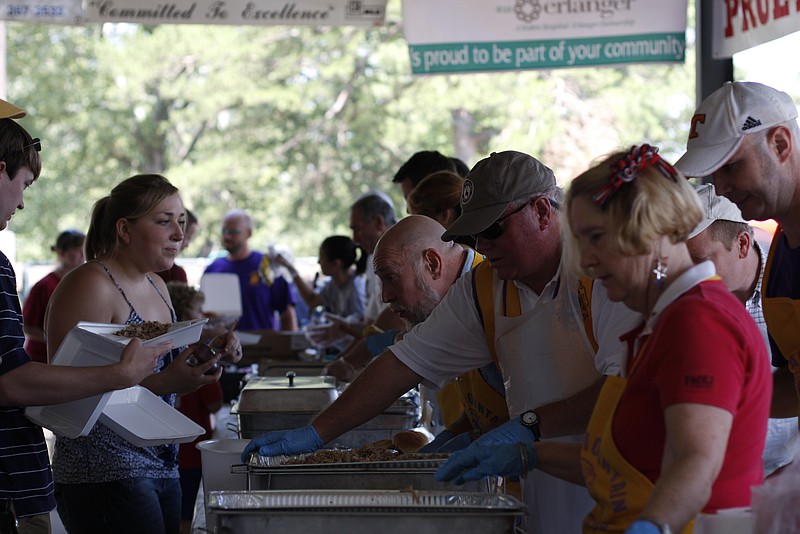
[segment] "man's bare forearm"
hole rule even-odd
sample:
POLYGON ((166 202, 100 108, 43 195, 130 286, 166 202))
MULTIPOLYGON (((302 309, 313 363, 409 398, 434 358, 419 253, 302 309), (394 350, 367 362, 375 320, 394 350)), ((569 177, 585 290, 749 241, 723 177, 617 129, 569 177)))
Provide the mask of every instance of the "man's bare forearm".
POLYGON ((543 438, 548 438, 581 434, 586 432, 587 426, 601 389, 605 381, 605 377, 601 377, 593 384, 568 398, 538 407, 533 407, 540 419, 540 430, 543 438))

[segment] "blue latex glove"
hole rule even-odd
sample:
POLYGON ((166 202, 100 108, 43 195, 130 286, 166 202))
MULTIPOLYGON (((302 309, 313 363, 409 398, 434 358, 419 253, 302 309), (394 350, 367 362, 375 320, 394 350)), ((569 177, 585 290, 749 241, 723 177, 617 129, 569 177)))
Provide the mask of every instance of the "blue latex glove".
POLYGON ((660 534, 660 528, 653 523, 649 521, 643 520, 635 520, 625 532, 625 534, 660 534))
POLYGON ((497 476, 510 477, 524 475, 529 470, 533 469, 537 462, 537 456, 532 443, 516 443, 491 446, 481 446, 474 443, 464 450, 453 453, 449 459, 437 470, 435 477, 437 481, 453 481, 458 485, 468 481, 480 480, 488 476, 497 476), (527 457, 527 465, 524 465, 522 447, 527 457))
POLYGON ((486 446, 514 443, 534 443, 534 437, 533 432, 529 428, 522 424, 519 417, 517 417, 482 435, 474 441, 475 445, 486 446))
POLYGON ((398 328, 391 330, 376 334, 369 335, 365 339, 366 344, 369 351, 373 357, 377 357, 387 349, 394 344, 394 339, 399 330, 398 328))
POLYGON ((251 454, 255 453, 265 456, 290 455, 314 452, 325 444, 311 424, 301 428, 268 432, 250 441, 241 455, 242 463, 248 463, 251 454))

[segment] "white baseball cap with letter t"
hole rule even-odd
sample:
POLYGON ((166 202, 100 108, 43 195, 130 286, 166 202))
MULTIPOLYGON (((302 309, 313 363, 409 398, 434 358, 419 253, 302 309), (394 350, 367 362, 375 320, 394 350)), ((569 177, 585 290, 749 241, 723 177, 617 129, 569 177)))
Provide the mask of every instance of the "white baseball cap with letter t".
POLYGON ((791 97, 786 93, 756 82, 726 82, 723 86, 706 98, 697 109, 692 119, 686 153, 675 163, 675 167, 688 177, 699 177, 711 175, 725 164, 739 148, 745 135, 756 133, 797 118, 798 112, 797 107, 791 97))

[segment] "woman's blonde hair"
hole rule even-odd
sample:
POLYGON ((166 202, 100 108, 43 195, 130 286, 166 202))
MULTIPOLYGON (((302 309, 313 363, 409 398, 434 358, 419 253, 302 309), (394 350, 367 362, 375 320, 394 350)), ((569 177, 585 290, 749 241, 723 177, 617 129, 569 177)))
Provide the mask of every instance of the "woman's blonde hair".
POLYGON ((133 222, 151 212, 164 199, 178 192, 178 189, 163 176, 154 174, 136 175, 125 180, 113 188, 110 194, 96 202, 92 211, 89 229, 86 236, 85 255, 88 261, 107 254, 114 254, 117 242, 116 222, 123 217, 133 222))
POLYGON ((684 176, 656 154, 652 164, 626 165, 634 151, 647 145, 632 147, 631 151, 614 153, 580 175, 572 181, 566 196, 565 207, 568 222, 574 199, 580 196, 587 196, 609 215, 612 240, 622 254, 637 255, 650 252, 651 246, 658 238, 666 236, 674 243, 685 242, 690 233, 703 218, 700 201, 694 189, 684 176), (623 182, 616 181, 617 187, 612 186, 621 168, 627 169, 629 179, 632 173, 634 178, 623 182))

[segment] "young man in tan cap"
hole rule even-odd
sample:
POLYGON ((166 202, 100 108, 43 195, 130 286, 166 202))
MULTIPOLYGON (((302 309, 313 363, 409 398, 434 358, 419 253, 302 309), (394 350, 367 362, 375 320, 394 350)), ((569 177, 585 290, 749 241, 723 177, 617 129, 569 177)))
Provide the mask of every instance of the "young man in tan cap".
POLYGON ((26 114, 26 112, 20 108, 0 98, 0 119, 4 118, 13 119, 18 119, 23 118, 26 114))
POLYGON ((725 196, 737 205, 745 219, 765 220, 773 218, 779 225, 770 250, 764 274, 763 309, 769 334, 774 366, 788 368, 795 381, 792 389, 792 377, 784 368, 774 373, 773 415, 791 416, 798 414, 800 393, 800 149, 800 127, 797 122, 797 106, 788 94, 756 82, 728 82, 704 100, 693 116, 686 152, 675 166, 688 177, 712 176, 717 194, 725 196))
MULTIPOLYGON (((732 293, 740 299, 762 332, 769 350, 768 334, 762 308, 762 278, 766 261, 766 254, 754 237, 753 229, 742 217, 738 208, 726 198, 716 195, 711 183, 697 187, 705 217, 690 235, 687 244, 693 260, 697 263, 708 260, 714 263, 717 273, 732 293)), ((764 456, 764 472, 765 476, 790 463, 800 451, 800 436, 797 429, 797 417, 769 419, 764 456)))
MULTIPOLYGON (((24 416, 24 407, 66 402, 136 385, 153 372, 158 356, 170 350, 171 344, 153 348, 142 348, 140 340, 133 340, 124 351, 120 363, 101 367, 75 367, 48 365, 32 361, 23 349, 24 340, 22 317, 13 268, 7 257, 0 251, 0 374, 0 494, 0 529, 17 520, 20 534, 46 533, 50 531, 49 513, 55 506, 49 458, 42 430, 24 416)), ((28 132, 12 119, 24 116, 26 112, 0 99, 0 230, 5 229, 13 214, 24 207, 23 193, 38 177, 41 167, 39 155, 40 139, 32 139, 28 132)))
MULTIPOLYGON (((442 237, 448 241, 462 234, 475 234, 478 250, 487 260, 453 284, 429 318, 373 361, 331 406, 306 427, 295 430, 271 432, 253 440, 245 450, 244 457, 252 452, 268 456, 312 451, 382 412, 398 397, 421 382, 438 389, 455 376, 491 363, 495 349, 506 387, 506 398, 512 420, 488 433, 471 446, 555 438, 580 443, 605 375, 618 373, 624 348, 618 338, 639 323, 639 317, 621 304, 610 303, 601 284, 582 286, 574 273, 562 265, 561 219, 557 207, 563 195, 551 170, 527 154, 509 151, 496 153, 476 164, 465 181, 461 200, 462 214, 442 237), (491 305, 484 307, 477 296, 488 286, 491 305), (495 333, 486 335, 488 325, 495 333), (483 321, 488 315, 491 325, 483 321)), ((530 534, 569 533, 580 532, 582 519, 594 504, 586 489, 537 471, 526 478, 527 530, 530 534)))

